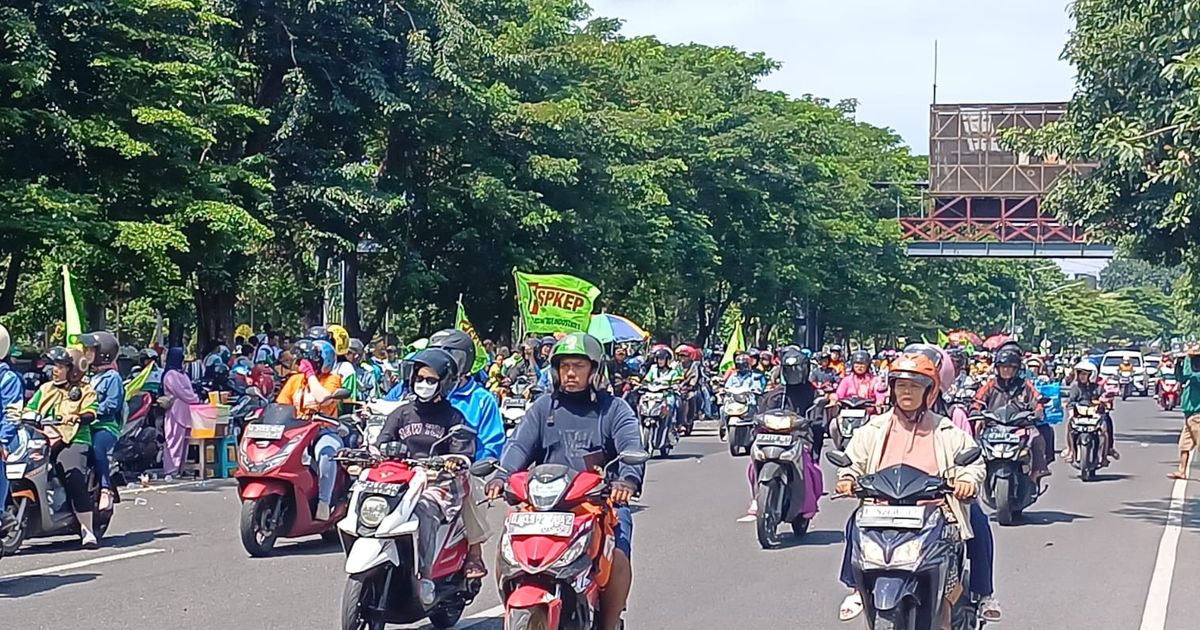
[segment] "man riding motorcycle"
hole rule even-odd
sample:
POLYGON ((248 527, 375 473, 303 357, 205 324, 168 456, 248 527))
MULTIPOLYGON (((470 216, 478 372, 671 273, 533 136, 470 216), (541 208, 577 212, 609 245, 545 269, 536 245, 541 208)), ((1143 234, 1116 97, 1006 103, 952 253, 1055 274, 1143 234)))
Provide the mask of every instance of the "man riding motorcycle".
MULTIPOLYGON (((603 461, 614 461, 621 452, 642 452, 640 424, 632 409, 622 400, 601 389, 602 346, 596 338, 583 333, 571 333, 555 344, 550 358, 553 393, 536 400, 504 449, 499 472, 486 486, 487 497, 494 500, 500 497, 509 474, 539 464, 553 463, 567 466, 576 471, 591 470, 588 461, 603 453, 603 461)), ((622 464, 617 468, 617 477, 611 484, 610 500, 615 507, 619 522, 615 532, 611 575, 601 594, 600 630, 615 630, 620 626, 632 580, 630 558, 633 521, 627 502, 640 489, 645 466, 622 464)))
MULTIPOLYGON (((891 411, 874 417, 856 432, 845 453, 854 464, 838 471, 837 495, 852 494, 856 478, 904 463, 936 476, 951 468, 955 468, 954 498, 948 506, 959 524, 972 566, 970 589, 982 598, 979 610, 990 621, 1000 620, 1000 608, 992 592, 993 551, 990 538, 978 535, 988 528, 986 516, 973 500, 986 472, 982 459, 966 467, 953 467, 954 457, 976 446, 973 438, 953 424, 951 420, 932 411, 932 407, 940 396, 938 367, 922 354, 904 353, 889 366, 888 380, 891 411)), ((840 578, 843 584, 854 589, 850 563, 852 532, 856 520, 852 516, 847 526, 846 543, 840 578)), ((846 621, 860 615, 864 607, 861 594, 854 592, 845 599, 839 612, 839 619, 846 621)))
MULTIPOLYGON (((1076 404, 1089 406, 1095 401, 1100 401, 1100 411, 1102 423, 1102 431, 1105 435, 1106 445, 1106 452, 1101 461, 1102 466, 1108 465, 1110 457, 1117 460, 1121 457, 1114 447, 1114 430, 1111 415, 1111 402, 1107 401, 1102 384, 1098 381, 1098 370, 1094 364, 1085 359, 1076 364, 1073 369, 1075 378, 1068 392, 1068 411, 1072 412, 1076 404)), ((1075 441, 1075 434, 1073 426, 1073 418, 1068 418, 1068 441, 1064 457, 1066 463, 1073 463, 1076 455, 1074 451, 1075 441)))
MULTIPOLYGON (((978 390, 974 405, 974 411, 991 410, 998 410, 1010 404, 1014 404, 1034 411, 1040 421, 1043 417, 1043 410, 1040 401, 1041 397, 1033 383, 1021 377, 1020 372, 1023 368, 1024 358, 1022 353, 1017 347, 1005 347, 998 351, 995 358, 996 375, 978 390)), ((1041 420, 1030 442, 1033 468, 1032 475, 1034 482, 1051 474, 1048 466, 1053 449, 1054 436, 1052 427, 1041 420)), ((978 435, 984 427, 980 426, 975 428, 978 435)))
MULTIPOLYGON (((9 359, 11 340, 6 327, 0 326, 0 462, 6 461, 7 451, 16 435, 19 423, 7 419, 9 409, 18 411, 25 402, 25 388, 23 378, 10 366, 9 359)), ((1 508, 8 503, 9 484, 6 475, 0 475, 0 533, 15 525, 17 519, 1 508)))

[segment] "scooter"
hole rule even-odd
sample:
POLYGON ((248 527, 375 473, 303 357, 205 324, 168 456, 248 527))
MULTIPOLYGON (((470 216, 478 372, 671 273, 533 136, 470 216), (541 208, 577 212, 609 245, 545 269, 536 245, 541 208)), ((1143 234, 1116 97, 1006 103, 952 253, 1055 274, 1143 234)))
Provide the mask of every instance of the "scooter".
POLYGON ((756 472, 756 499, 758 506, 756 521, 757 540, 764 550, 778 546, 777 526, 785 521, 790 524, 794 535, 798 538, 806 534, 810 521, 803 513, 806 491, 804 466, 806 459, 812 456, 812 432, 809 418, 788 410, 776 409, 766 411, 758 417, 757 430, 752 455, 756 472))
MULTIPOLYGON (((952 479, 929 475, 913 466, 896 465, 856 479, 852 495, 862 500, 853 527, 851 565, 857 589, 862 595, 867 626, 875 630, 940 630, 947 600, 951 605, 950 617, 952 630, 980 630, 984 625, 975 596, 965 591, 970 578, 965 546, 957 525, 948 521, 939 502, 953 495, 952 479)), ((967 466, 980 459, 980 449, 976 447, 955 456, 955 466, 967 466)), ((839 467, 849 467, 852 461, 844 452, 831 451, 826 454, 827 461, 839 467)))
POLYGON ((1173 374, 1161 376, 1158 380, 1157 387, 1159 396, 1158 401, 1160 408, 1164 411, 1170 412, 1180 403, 1180 390, 1179 383, 1173 374))
MULTIPOLYGON (((395 449, 380 447, 389 457, 366 456, 367 468, 360 473, 352 488, 349 513, 337 525, 347 557, 345 564, 347 579, 342 598, 341 630, 358 630, 362 628, 383 628, 386 623, 412 624, 427 618, 435 628, 451 628, 458 622, 465 608, 474 601, 481 588, 481 579, 466 579, 464 568, 468 547, 461 515, 438 529, 439 552, 433 565, 431 578, 435 583, 434 600, 427 605, 421 602, 417 560, 420 523, 414 511, 428 484, 466 474, 471 460, 461 456, 432 457, 416 460, 404 458, 403 442, 395 449)), ((450 438, 473 439, 475 432, 463 425, 451 429, 434 447, 450 438)), ((362 456, 351 455, 343 461, 362 463, 362 456)), ((468 494, 463 501, 474 500, 468 494)), ((469 489, 465 479, 460 481, 469 489)))
MULTIPOLYGON (((7 531, 0 540, 4 555, 16 554, 26 539, 79 534, 79 525, 67 499, 66 490, 58 476, 53 473, 52 450, 61 440, 56 429, 59 424, 54 418, 44 418, 35 412, 26 411, 22 416, 13 447, 5 460, 5 474, 10 483, 10 497, 5 507, 16 519, 17 525, 7 531)), ((100 490, 97 475, 89 469, 87 482, 95 506, 92 526, 97 538, 103 538, 110 525, 114 509, 99 510, 100 490)), ((125 481, 116 470, 110 472, 113 482, 111 490, 114 505, 120 502, 119 489, 125 481)))
POLYGON ((1103 426, 1102 406, 1100 401, 1094 401, 1091 405, 1075 404, 1071 424, 1071 433, 1073 434, 1075 459, 1073 464, 1080 472, 1080 479, 1086 482, 1094 480, 1096 471, 1101 467, 1102 456, 1107 446, 1106 440, 1102 432, 1103 426))
POLYGON ((995 510, 998 522, 1002 525, 1011 525, 1021 512, 1035 502, 1043 492, 1041 484, 1033 482, 1031 448, 1032 436, 1036 429, 1037 420, 1033 411, 1013 406, 1007 406, 995 411, 984 411, 972 417, 973 422, 982 420, 986 423, 979 440, 987 467, 987 476, 979 494, 984 504, 995 510))
POLYGON ((758 390, 751 388, 733 388, 725 391, 721 405, 722 423, 727 431, 729 449, 731 456, 748 455, 754 443, 755 431, 754 415, 757 409, 758 399, 758 390))
MULTIPOLYGON (((505 608, 505 630, 592 630, 599 615, 600 591, 607 583, 611 570, 616 515, 608 499, 607 471, 616 464, 641 465, 650 459, 649 452, 625 452, 601 470, 577 472, 560 465, 544 464, 527 471, 512 472, 506 483, 505 500, 518 509, 508 515, 500 542, 499 577, 500 598, 505 608)), ((499 468, 495 459, 485 459, 475 463, 470 470, 473 475, 483 478, 499 468)))
POLYGON ((676 413, 677 395, 672 386, 667 384, 650 383, 642 386, 638 402, 638 409, 641 420, 643 448, 650 452, 656 451, 663 457, 667 457, 679 441, 679 436, 675 427, 674 418, 676 413))
POLYGON ((128 401, 127 418, 123 425, 117 442, 113 449, 111 456, 123 471, 139 472, 158 467, 161 462, 162 441, 164 436, 155 424, 152 411, 155 407, 151 393, 141 391, 128 401))
POLYGON ((1126 400, 1133 394, 1133 376, 1132 372, 1123 371, 1119 373, 1118 380, 1122 402, 1126 400))
MULTIPOLYGON (((311 419, 297 418, 292 406, 273 404, 266 408, 261 416, 244 428, 238 451, 238 468, 235 473, 241 505, 239 532, 243 547, 253 557, 270 556, 279 537, 294 538, 317 535, 331 542, 337 540, 336 524, 346 513, 347 503, 336 498, 346 496, 350 480, 340 466, 334 490, 335 501, 328 520, 317 520, 316 513, 318 498, 318 476, 310 464, 315 457, 311 450, 317 441, 323 428, 332 428, 350 434, 357 431, 356 421, 353 415, 335 419, 314 414, 311 419)), ((331 397, 339 401, 349 398, 349 390, 339 389, 331 397)))
POLYGON ((506 435, 510 435, 524 417, 532 403, 532 398, 538 394, 537 388, 532 386, 527 377, 521 375, 510 386, 508 394, 503 398, 500 409, 505 429, 506 435))
POLYGON ((831 437, 837 450, 844 450, 856 430, 868 422, 875 405, 873 400, 855 397, 838 400, 839 413, 832 425, 831 437))

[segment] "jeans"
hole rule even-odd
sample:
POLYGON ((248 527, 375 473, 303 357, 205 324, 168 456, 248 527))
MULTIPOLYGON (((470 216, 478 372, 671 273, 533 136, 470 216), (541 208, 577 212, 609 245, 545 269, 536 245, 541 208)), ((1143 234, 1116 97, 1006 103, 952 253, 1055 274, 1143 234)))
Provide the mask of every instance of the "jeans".
MULTIPOLYGON (((11 450, 16 444, 17 424, 5 421, 2 414, 0 414, 0 451, 11 450)), ((0 511, 6 506, 9 493, 9 482, 6 475, 0 473, 0 511)))
MULTIPOLYGON (((969 518, 974 537, 965 543, 967 557, 971 563, 970 588, 973 593, 982 597, 992 596, 994 589, 993 577, 994 565, 994 543, 989 521, 986 515, 976 502, 971 502, 969 513, 969 518)), ((847 524, 845 532, 846 540, 845 549, 840 574, 840 581, 849 588, 856 588, 851 565, 852 542, 855 525, 853 514, 847 524)))
POLYGON ((101 488, 112 489, 110 476, 109 457, 118 440, 118 436, 106 430, 93 431, 92 440, 91 463, 99 479, 101 488))
POLYGON ((337 475, 338 463, 333 459, 337 452, 344 444, 341 438, 334 430, 323 430, 314 447, 314 460, 319 481, 319 501, 331 505, 333 501, 333 493, 337 475))

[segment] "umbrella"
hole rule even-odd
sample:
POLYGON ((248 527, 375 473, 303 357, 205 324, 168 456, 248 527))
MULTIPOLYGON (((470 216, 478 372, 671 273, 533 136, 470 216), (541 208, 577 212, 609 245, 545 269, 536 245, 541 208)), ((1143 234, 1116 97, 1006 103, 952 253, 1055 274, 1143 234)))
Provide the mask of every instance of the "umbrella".
POLYGON ((968 341, 973 345, 983 345, 983 340, 976 334, 972 332, 964 330, 956 330, 948 333, 948 338, 951 343, 957 345, 965 345, 968 341))
POLYGON ((604 343, 614 342, 619 343, 637 341, 642 341, 648 338, 650 334, 626 318, 616 315, 604 313, 593 315, 587 332, 604 343))
POLYGON ((997 334, 989 337, 982 343, 983 347, 989 350, 994 350, 1006 343, 1012 340, 1011 336, 1003 334, 997 334))

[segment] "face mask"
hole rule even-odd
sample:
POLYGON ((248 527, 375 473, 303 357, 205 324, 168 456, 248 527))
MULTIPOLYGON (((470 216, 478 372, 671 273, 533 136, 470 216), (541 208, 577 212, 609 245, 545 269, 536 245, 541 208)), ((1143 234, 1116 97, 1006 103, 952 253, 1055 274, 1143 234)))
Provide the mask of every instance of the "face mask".
POLYGON ((422 382, 418 382, 413 385, 413 391, 419 400, 426 402, 430 401, 436 396, 438 388, 437 384, 433 384, 422 382))

